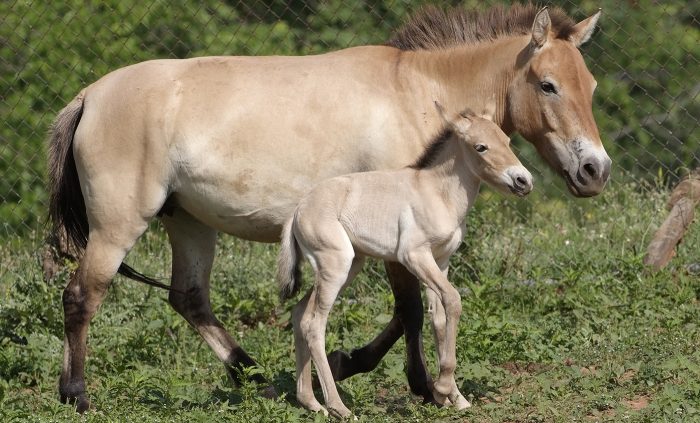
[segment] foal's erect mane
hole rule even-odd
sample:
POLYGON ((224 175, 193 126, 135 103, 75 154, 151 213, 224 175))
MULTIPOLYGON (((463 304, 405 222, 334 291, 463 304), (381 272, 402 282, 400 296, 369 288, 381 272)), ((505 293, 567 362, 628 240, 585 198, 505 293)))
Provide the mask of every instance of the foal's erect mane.
POLYGON ((424 169, 430 167, 435 161, 440 152, 443 150, 447 143, 452 137, 455 134, 452 128, 445 126, 441 130, 431 141, 417 160, 412 165, 408 166, 413 169, 424 169))
MULTIPOLYGON (((474 44, 484 41, 491 41, 504 36, 530 35, 535 16, 540 9, 538 5, 529 4, 514 4, 509 7, 498 5, 481 11, 475 10, 468 10, 459 7, 443 10, 434 6, 428 6, 423 8, 397 31, 386 44, 404 50, 427 50, 447 48, 467 44, 474 44)), ((575 22, 560 7, 549 7, 548 11, 551 21, 554 38, 567 39, 573 32, 575 22)))

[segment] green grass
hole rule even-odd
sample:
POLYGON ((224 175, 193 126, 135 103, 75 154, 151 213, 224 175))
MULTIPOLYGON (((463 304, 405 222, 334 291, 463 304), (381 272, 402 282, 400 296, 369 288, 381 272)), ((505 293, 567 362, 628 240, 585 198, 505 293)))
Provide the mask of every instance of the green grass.
MULTIPOLYGON (((459 328, 457 383, 472 400, 473 408, 463 412, 426 406, 408 392, 404 369, 405 348, 400 341, 375 371, 339 383, 342 398, 362 421, 570 422, 575 421, 700 421, 700 278, 690 265, 700 262, 700 224, 694 223, 669 267, 656 275, 645 270, 641 260, 650 238, 666 214, 664 206, 668 192, 663 187, 611 184, 602 196, 586 200, 543 196, 537 192, 527 201, 513 201, 485 193, 469 219, 469 236, 453 260, 450 278, 463 294, 463 313, 459 328)), ((118 277, 91 327, 86 374, 93 409, 82 418, 57 400, 57 383, 62 355, 62 291, 67 279, 68 269, 49 284, 43 282, 34 246, 39 244, 37 239, 10 240, 0 247, 0 421, 110 421, 171 422, 325 420, 300 409, 293 400, 294 372, 292 336, 288 323, 291 304, 279 304, 273 279, 276 246, 248 243, 222 235, 212 276, 212 299, 215 312, 244 347, 260 362, 262 372, 287 396, 275 401, 256 398, 253 387, 234 388, 211 350, 168 305, 165 292, 118 277)), ((393 300, 380 263, 371 262, 335 306, 328 329, 328 349, 359 347, 378 333, 391 316, 393 300)), ((156 224, 126 260, 139 270, 165 279, 169 273, 169 249, 161 229, 156 224)), ((426 351, 432 371, 436 372, 434 347, 426 317, 426 351)))

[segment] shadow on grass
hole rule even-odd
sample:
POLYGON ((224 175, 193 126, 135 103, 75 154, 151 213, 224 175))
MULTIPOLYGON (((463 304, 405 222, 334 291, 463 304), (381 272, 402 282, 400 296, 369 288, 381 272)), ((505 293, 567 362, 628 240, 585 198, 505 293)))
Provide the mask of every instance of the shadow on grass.
MULTIPOLYGON (((227 378, 221 386, 217 386, 205 401, 190 401, 178 396, 172 396, 165 389, 152 385, 142 390, 137 399, 138 403, 155 408, 179 408, 184 410, 205 409, 217 404, 226 403, 230 405, 238 405, 252 398, 264 398, 260 393, 262 386, 248 380, 242 385, 237 385, 231 380, 227 378)), ((301 407, 295 399, 296 383, 294 376, 291 372, 283 371, 273 378, 272 383, 281 398, 294 405, 301 407)))

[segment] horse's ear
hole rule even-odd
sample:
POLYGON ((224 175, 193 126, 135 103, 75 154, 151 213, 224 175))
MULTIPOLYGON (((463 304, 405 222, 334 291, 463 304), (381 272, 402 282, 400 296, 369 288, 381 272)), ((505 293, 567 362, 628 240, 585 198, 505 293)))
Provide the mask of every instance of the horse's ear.
POLYGON ((495 97, 491 96, 484 106, 484 108, 482 111, 480 116, 485 119, 492 121, 494 121, 496 110, 496 104, 495 97))
POLYGON ((538 49, 542 47, 547 41, 549 34, 551 30, 551 20, 548 12, 548 8, 545 6, 535 16, 532 28, 532 36, 531 43, 534 47, 538 49))
POLYGON ((598 21, 601 15, 601 8, 595 14, 583 20, 575 25, 571 34, 568 39, 577 47, 578 47, 589 40, 595 29, 598 21))

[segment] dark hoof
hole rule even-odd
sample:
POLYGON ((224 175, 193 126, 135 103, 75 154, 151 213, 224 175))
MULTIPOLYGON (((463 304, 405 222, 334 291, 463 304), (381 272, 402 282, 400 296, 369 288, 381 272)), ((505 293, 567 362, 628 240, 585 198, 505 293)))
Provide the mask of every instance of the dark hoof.
POLYGON ((261 395, 263 398, 272 399, 276 399, 280 396, 279 395, 276 390, 273 386, 267 386, 259 388, 260 397, 261 395))
POLYGON ((77 412, 82 414, 90 408, 90 402, 84 390, 80 391, 73 390, 69 389, 61 389, 60 396, 61 403, 75 405, 77 412))
POLYGON ((86 395, 82 395, 77 399, 76 404, 76 411, 81 414, 88 410, 90 407, 90 402, 86 395))

